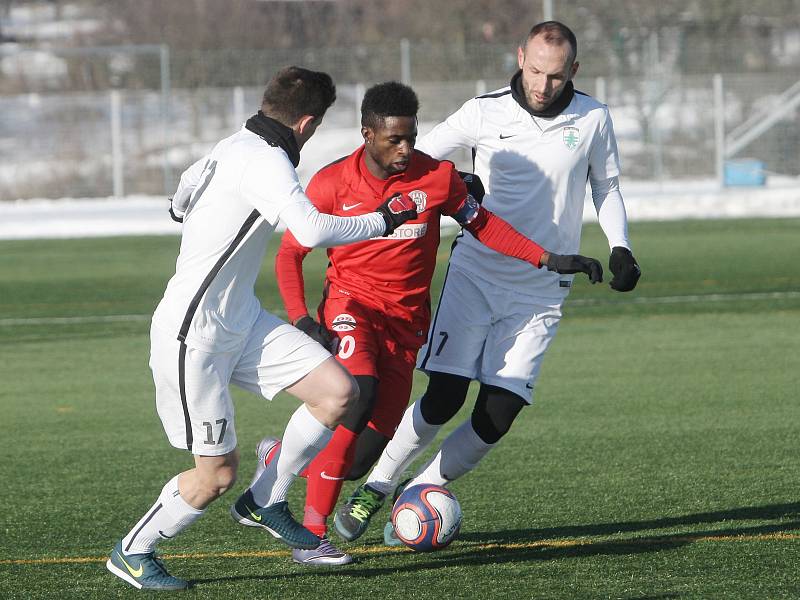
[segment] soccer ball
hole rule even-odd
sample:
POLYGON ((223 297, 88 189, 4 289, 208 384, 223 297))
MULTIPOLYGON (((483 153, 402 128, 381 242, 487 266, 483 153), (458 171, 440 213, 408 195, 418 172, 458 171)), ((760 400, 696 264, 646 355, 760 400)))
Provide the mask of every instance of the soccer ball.
POLYGON ((404 490, 396 500, 392 510, 391 519, 395 534, 405 545, 418 552, 428 552, 447 547, 458 534, 462 520, 462 513, 459 503, 452 492, 441 486, 429 484, 419 484, 404 490))

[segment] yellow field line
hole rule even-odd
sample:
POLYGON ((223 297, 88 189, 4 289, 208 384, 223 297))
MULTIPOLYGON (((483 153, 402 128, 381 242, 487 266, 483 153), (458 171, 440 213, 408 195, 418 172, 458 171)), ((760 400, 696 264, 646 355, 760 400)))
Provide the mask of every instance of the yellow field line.
MULTIPOLYGON (((466 544, 468 550, 511 550, 545 548, 563 548, 595 545, 599 544, 652 545, 678 543, 713 542, 792 541, 800 540, 800 534, 781 532, 767 534, 745 535, 699 535, 669 536, 652 538, 608 539, 603 540, 591 539, 578 539, 540 540, 527 542, 509 543, 466 544)), ((168 554, 162 556, 166 559, 252 558, 273 558, 290 556, 289 550, 263 550, 253 551, 168 554)), ((107 556, 101 557, 50 557, 34 559, 0 559, 0 565, 41 565, 95 563, 107 561, 107 556)), ((359 556, 407 551, 402 547, 373 546, 353 549, 348 549, 348 553, 359 556)))

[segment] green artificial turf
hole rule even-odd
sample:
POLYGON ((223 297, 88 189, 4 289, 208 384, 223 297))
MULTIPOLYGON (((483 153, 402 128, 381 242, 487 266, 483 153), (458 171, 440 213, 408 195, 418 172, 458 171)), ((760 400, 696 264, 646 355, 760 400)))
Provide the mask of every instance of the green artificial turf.
MULTIPOLYGON (((254 465, 253 446, 264 434, 280 435, 296 403, 285 394, 270 403, 236 389, 237 431, 243 453, 241 481, 184 534, 160 547, 172 572, 195 582, 186 598, 800 598, 800 263, 800 219, 632 223, 631 235, 644 275, 635 292, 622 295, 579 279, 564 310, 565 317, 542 370, 533 407, 522 412, 510 432, 473 473, 451 485, 464 510, 461 536, 448 549, 427 555, 382 546, 383 512, 360 542, 341 545, 356 556, 357 563, 341 569, 311 569, 290 563, 288 551, 268 535, 233 524, 227 512, 230 503, 246 485, 254 465)), ((155 411, 148 361, 148 320, 173 269, 179 240, 173 237, 0 241, 0 399, 6 443, 0 467, 0 594, 1 598, 99 598, 143 596, 104 570, 104 561, 112 546, 151 505, 166 480, 190 465, 190 456, 168 446, 155 411)), ((273 281, 274 243, 267 256, 257 290, 266 308, 283 315, 273 281)), ((305 261, 309 307, 315 308, 325 265, 324 252, 316 251, 305 261)), ((606 262, 608 249, 597 225, 585 228, 582 251, 606 262)), ((443 241, 434 292, 436 297, 450 246, 443 241)), ((296 514, 302 514, 302 480, 289 496, 296 514)), ((414 394, 424 391, 425 377, 417 373, 414 394)), ((471 401, 446 430, 469 416, 471 401)))

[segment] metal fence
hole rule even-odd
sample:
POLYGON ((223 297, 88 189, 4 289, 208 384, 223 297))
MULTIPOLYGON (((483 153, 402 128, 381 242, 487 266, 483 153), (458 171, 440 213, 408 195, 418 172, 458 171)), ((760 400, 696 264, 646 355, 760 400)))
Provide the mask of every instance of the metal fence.
MULTIPOLYGON (((41 81, 29 74, 26 86, 33 91, 0 95, 0 200, 170 193, 182 170, 216 141, 236 130, 258 106, 264 81, 280 66, 292 63, 329 71, 337 81, 338 100, 325 119, 324 130, 357 130, 359 101, 368 84, 394 78, 410 82, 421 99, 421 123, 439 122, 471 96, 503 86, 516 68, 516 57, 508 46, 485 45, 458 49, 443 45, 405 44, 360 52, 352 49, 239 52, 171 53, 164 46, 69 50, 62 68, 41 81), (207 80, 208 71, 216 72, 225 84, 212 87, 190 85, 207 80), (66 91, 84 86, 88 80, 101 91, 66 91)), ((755 157, 767 173, 800 175, 800 127, 795 106, 800 94, 790 89, 800 76, 789 69, 771 73, 722 73, 722 93, 715 94, 714 73, 686 74, 654 59, 645 62, 642 73, 635 76, 604 73, 587 67, 592 63, 591 47, 587 48, 575 86, 609 104, 622 153, 624 175, 630 179, 671 180, 719 178, 721 161, 744 157, 755 157), (737 140, 720 138, 720 132, 746 134, 736 129, 753 115, 764 115, 752 128, 765 129, 731 156, 724 151, 737 140)), ((7 92, 14 87, 8 76, 3 80, 7 92)))

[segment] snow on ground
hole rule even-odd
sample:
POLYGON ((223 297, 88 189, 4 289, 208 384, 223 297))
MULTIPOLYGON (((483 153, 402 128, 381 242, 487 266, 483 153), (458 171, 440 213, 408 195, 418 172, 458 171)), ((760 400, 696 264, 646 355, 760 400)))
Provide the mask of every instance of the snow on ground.
MULTIPOLYGON (((91 237, 119 235, 179 234, 181 226, 169 219, 167 198, 160 196, 139 196, 117 199, 111 198, 95 199, 21 200, 13 202, 0 202, 0 239, 91 237)), ((800 216, 800 178, 770 176, 765 187, 732 187, 721 189, 713 180, 701 181, 644 182, 621 180, 621 187, 630 221, 750 217, 779 217, 800 216)), ((361 143, 358 128, 320 130, 304 148, 298 173, 304 185, 316 171, 333 160, 349 153, 361 143)), ((596 215, 588 195, 583 217, 585 221, 596 221, 596 215)), ((431 124, 420 123, 420 133, 427 131, 431 124)), ((454 222, 446 218, 444 226, 455 226, 454 222)), ((470 166, 457 162, 467 170, 470 166)))
MULTIPOLYGON (((10 202, 0 202, 0 239, 60 238, 123 235, 143 235, 176 234, 180 233, 180 225, 171 220, 167 211, 169 202, 164 197, 132 196, 121 199, 85 199, 29 200, 10 202)), ((800 217, 800 182, 792 178, 773 182, 762 188, 727 188, 719 191, 714 182, 678 182, 660 185, 649 182, 622 182, 622 189, 630 221, 648 221, 690 219, 752 217, 800 217)), ((587 199, 584 214, 584 221, 597 221, 591 201, 587 199)), ((454 225, 450 220, 445 226, 454 225)))

